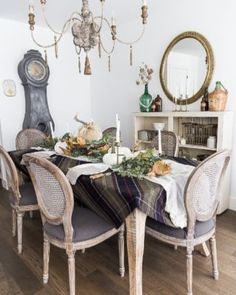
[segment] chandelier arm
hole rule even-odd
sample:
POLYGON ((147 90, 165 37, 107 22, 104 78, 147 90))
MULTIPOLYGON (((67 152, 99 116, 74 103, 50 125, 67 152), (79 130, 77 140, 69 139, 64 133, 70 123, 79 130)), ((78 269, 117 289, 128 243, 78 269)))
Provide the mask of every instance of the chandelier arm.
POLYGON ((53 47, 58 44, 63 36, 66 31, 65 30, 65 28, 71 20, 69 20, 64 24, 63 29, 63 31, 61 32, 65 32, 63 33, 59 34, 61 35, 57 38, 57 40, 52 43, 51 43, 47 45, 43 45, 38 42, 35 38, 34 35, 34 31, 31 31, 31 36, 34 43, 38 46, 45 49, 53 47))
POLYGON ((45 5, 41 5, 42 11, 42 13, 44 21, 48 27, 54 34, 59 35, 66 33, 68 31, 69 27, 74 20, 82 21, 81 20, 81 19, 77 19, 79 18, 75 17, 76 15, 80 17, 81 18, 81 14, 76 11, 72 13, 70 17, 65 23, 69 25, 67 26, 64 25, 62 31, 60 32, 56 30, 52 27, 48 21, 46 16, 46 12, 44 6, 45 5))
POLYGON ((110 51, 106 50, 106 49, 100 37, 100 41, 101 47, 106 54, 110 55, 114 52, 115 48, 115 40, 113 40, 113 45, 111 50, 110 51))
POLYGON ((120 43, 126 45, 133 45, 139 42, 142 38, 145 32, 145 28, 146 28, 144 24, 143 27, 143 28, 141 33, 137 39, 131 42, 121 40, 120 38, 116 37, 116 40, 120 43))
POLYGON ((99 16, 93 17, 93 20, 100 19, 100 23, 98 31, 94 30, 97 32, 95 33, 100 33, 101 30, 103 26, 104 14, 104 3, 102 0, 101 4, 101 8, 102 6, 101 11, 101 15, 99 16))

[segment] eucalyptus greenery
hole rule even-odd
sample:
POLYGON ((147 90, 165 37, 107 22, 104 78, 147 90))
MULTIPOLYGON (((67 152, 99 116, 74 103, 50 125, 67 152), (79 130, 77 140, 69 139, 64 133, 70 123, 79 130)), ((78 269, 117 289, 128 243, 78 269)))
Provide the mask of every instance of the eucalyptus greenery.
POLYGON ((37 146, 43 148, 43 149, 54 150, 54 147, 57 142, 58 142, 58 138, 53 138, 49 136, 45 138, 42 143, 37 144, 37 146))
POLYGON ((159 157, 154 154, 152 149, 149 149, 144 152, 140 152, 136 157, 129 159, 126 160, 120 164, 117 170, 118 174, 122 176, 126 176, 131 177, 131 176, 135 177, 142 178, 149 173, 156 161, 161 160, 159 157))

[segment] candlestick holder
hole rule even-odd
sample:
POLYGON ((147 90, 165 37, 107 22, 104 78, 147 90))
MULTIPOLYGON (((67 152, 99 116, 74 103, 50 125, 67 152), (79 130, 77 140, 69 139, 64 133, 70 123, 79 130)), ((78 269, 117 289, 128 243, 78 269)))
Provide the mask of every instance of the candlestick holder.
POLYGON ((117 161, 117 166, 119 166, 119 159, 121 155, 119 152, 120 144, 121 143, 116 141, 115 144, 116 151, 117 161))
POLYGON ((179 106, 180 104, 179 112, 182 112, 183 111, 182 104, 183 95, 181 94, 179 98, 179 106))
POLYGON ((173 112, 177 112, 178 111, 177 108, 177 97, 173 97, 174 101, 174 108, 173 112))
POLYGON ((187 102, 188 98, 188 95, 186 95, 185 98, 185 109, 183 109, 184 112, 188 112, 188 106, 187 102))

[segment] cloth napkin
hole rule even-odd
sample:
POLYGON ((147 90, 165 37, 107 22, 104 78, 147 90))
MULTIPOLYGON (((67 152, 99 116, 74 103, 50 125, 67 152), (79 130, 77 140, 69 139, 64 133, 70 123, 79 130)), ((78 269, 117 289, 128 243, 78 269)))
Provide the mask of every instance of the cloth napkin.
POLYGON ((165 160, 165 162, 171 166, 171 173, 167 175, 155 177, 151 176, 144 177, 148 180, 156 183, 161 185, 165 189, 166 193, 166 203, 165 210, 170 216, 171 221, 176 227, 185 228, 187 225, 187 219, 185 206, 184 199, 184 192, 185 186, 190 175, 195 167, 188 165, 181 164, 171 160, 165 160))
POLYGON ((104 172, 110 168, 109 166, 103 163, 87 163, 89 164, 84 164, 78 165, 72 168, 70 168, 66 175, 72 185, 75 185, 78 178, 82 175, 91 175, 100 173, 104 172))

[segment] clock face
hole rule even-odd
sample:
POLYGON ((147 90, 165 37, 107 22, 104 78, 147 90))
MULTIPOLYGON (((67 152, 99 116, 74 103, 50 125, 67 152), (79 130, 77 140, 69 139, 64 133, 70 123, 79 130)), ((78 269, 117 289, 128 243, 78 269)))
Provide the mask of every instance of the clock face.
POLYGON ((31 78, 35 80, 40 81, 44 79, 46 75, 46 69, 44 65, 44 64, 39 61, 34 61, 36 60, 29 62, 27 69, 28 74, 31 78))

